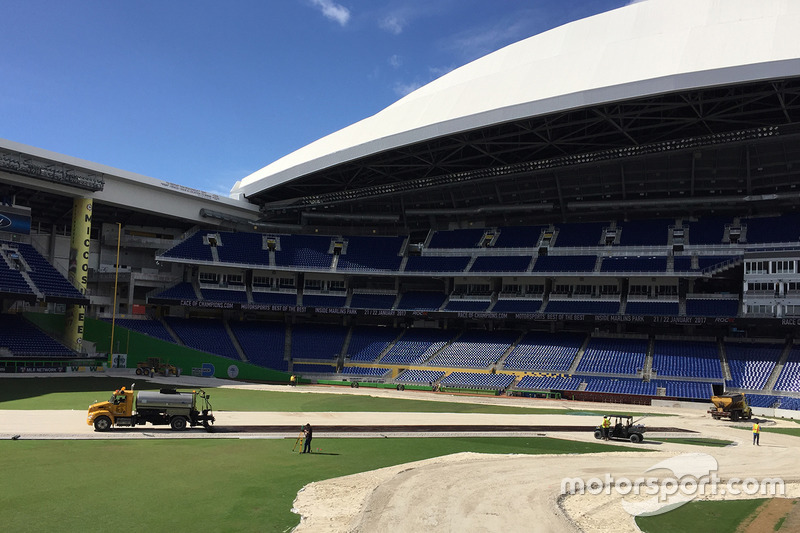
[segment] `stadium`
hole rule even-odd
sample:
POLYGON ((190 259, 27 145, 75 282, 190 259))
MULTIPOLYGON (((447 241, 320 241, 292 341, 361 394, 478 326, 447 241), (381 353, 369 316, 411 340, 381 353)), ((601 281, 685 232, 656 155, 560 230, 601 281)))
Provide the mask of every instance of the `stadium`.
MULTIPOLYGON (((391 395, 458 393, 535 406, 556 405, 599 414, 604 410, 680 414, 697 435, 710 436, 716 426, 701 420, 713 394, 745 392, 757 416, 795 419, 800 411, 800 265, 800 189, 800 46, 800 7, 791 1, 649 0, 562 26, 508 46, 452 71, 374 115, 308 145, 235 182, 226 197, 0 139, 0 299, 0 375, 129 372, 155 358, 178 368, 178 378, 238 380, 287 385, 292 375, 302 383, 391 395)), ((576 511, 553 495, 530 500, 533 516, 553 511, 543 530, 603 531, 596 509, 576 511)), ((743 464, 729 450, 719 464, 767 475, 781 472, 794 491, 799 472, 787 455, 794 437, 776 435, 773 467, 751 454, 743 464)), ((520 465, 507 457, 502 464, 454 464, 453 469, 512 474, 520 465)), ((642 472, 658 460, 643 454, 619 462, 642 472)), ((419 486, 394 477, 379 490, 417 491, 419 486)), ((566 473, 564 459, 550 464, 550 484, 566 473)), ((368 516, 355 531, 388 525, 368 516)), ((736 441, 737 429, 717 424, 725 438, 736 441)), ((426 525, 422 515, 408 524, 408 530, 426 525)), ((588 469, 593 459, 573 459, 588 469)), ((447 479, 446 462, 435 467, 447 479)))

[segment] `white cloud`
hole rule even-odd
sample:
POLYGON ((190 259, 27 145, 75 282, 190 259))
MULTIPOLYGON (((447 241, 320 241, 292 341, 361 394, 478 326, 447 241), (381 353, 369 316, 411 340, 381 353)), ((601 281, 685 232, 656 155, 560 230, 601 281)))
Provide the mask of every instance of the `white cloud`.
POLYGON ((345 7, 330 0, 311 0, 312 4, 320 9, 323 15, 330 20, 338 23, 342 26, 345 26, 348 22, 350 18, 350 11, 345 7))
POLYGON ((399 35, 403 31, 406 21, 402 16, 396 14, 392 14, 387 16, 380 20, 379 24, 380 28, 389 32, 395 35, 399 35))
POLYGON ((389 65, 395 69, 399 68, 402 64, 402 58, 398 55, 396 54, 391 56, 388 60, 389 65))
POLYGON ((397 82, 394 86, 394 91, 398 96, 403 97, 414 91, 424 85, 418 82, 406 83, 397 82))

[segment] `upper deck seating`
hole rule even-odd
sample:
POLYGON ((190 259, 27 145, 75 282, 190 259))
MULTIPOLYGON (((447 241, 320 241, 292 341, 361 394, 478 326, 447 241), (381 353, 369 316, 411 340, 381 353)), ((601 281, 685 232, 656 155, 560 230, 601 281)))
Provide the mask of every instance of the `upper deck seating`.
POLYGON ((509 226, 499 228, 499 233, 493 246, 495 248, 535 248, 538 244, 543 230, 550 226, 509 226))
POLYGON ((590 247, 599 246, 603 237, 603 229, 607 223, 572 223, 570 224, 557 224, 558 232, 555 239, 554 246, 559 247, 590 247))
POLYGON ((264 249, 263 243, 264 235, 260 233, 234 232, 225 232, 219 234, 221 241, 216 248, 219 261, 224 263, 247 264, 266 266, 270 266, 269 250, 264 249))
POLYGON ((784 366, 775 385, 774 390, 800 392, 800 346, 794 345, 790 351, 784 366))
POLYGON ((212 262, 213 258, 211 252, 211 247, 203 242, 203 237, 210 232, 204 231, 198 231, 189 237, 177 243, 162 254, 163 258, 182 259, 186 259, 194 261, 212 262))
POLYGON ((332 254, 328 253, 331 246, 331 237, 327 236, 305 235, 281 235, 280 240, 280 251, 275 252, 275 261, 277 266, 284 267, 327 269, 331 267, 332 254))
POLYGON ((532 260, 532 256, 478 256, 469 269, 470 272, 526 272, 532 260))
POLYGON ((733 222, 732 218, 728 217, 709 217, 691 222, 683 221, 683 227, 689 229, 688 234, 688 242, 693 245, 703 244, 708 245, 723 244, 722 240, 725 232, 725 226, 733 222))
POLYGON ((620 305, 620 301, 604 300, 588 300, 571 299, 567 300, 550 300, 545 309, 545 313, 560 313, 583 314, 615 314, 619 313, 620 305))
POLYGON ((354 292, 351 298, 350 305, 351 308, 362 309, 391 309, 397 296, 393 294, 381 294, 359 293, 354 292))
POLYGON ((291 355, 293 360, 314 359, 336 359, 341 354, 348 329, 341 326, 317 325, 298 324, 293 327, 291 339, 291 355))
POLYGON ((376 237, 354 236, 347 238, 347 251, 338 257, 337 271, 372 271, 376 270, 393 271, 399 270, 402 259, 400 253, 406 237, 376 237))
POLYGON ((189 347, 202 351, 219 355, 233 359, 239 359, 238 354, 221 320, 211 319, 191 319, 175 317, 165 317, 166 322, 184 344, 189 347))
POLYGON ((773 217, 755 217, 742 219, 741 223, 747 227, 746 236, 746 240, 748 244, 769 243, 790 243, 797 244, 800 239, 800 215, 796 214, 785 214, 785 215, 773 217))
POLYGON ((81 300, 86 298, 78 290, 44 258, 32 245, 24 243, 16 243, 17 248, 30 268, 28 275, 36 287, 45 297, 45 299, 54 299, 81 300))
POLYGON ((451 332, 444 330, 422 329, 408 329, 378 362, 385 364, 422 364, 433 354, 442 348, 455 335, 451 332))
POLYGON ((228 323, 230 328, 247 358, 252 364, 284 371, 288 368, 288 363, 285 359, 286 327, 283 323, 273 322, 254 322, 232 321, 228 323))
POLYGON ((400 334, 400 330, 386 327, 354 326, 351 333, 351 338, 348 346, 346 355, 352 362, 371 362, 377 360, 380 355, 400 334))
POLYGON ((509 370, 523 370, 552 371, 556 372, 568 370, 585 338, 581 335, 569 333, 548 333, 531 331, 525 334, 504 361, 504 369, 509 370))
POLYGON ((442 231, 435 231, 427 247, 433 249, 453 249, 476 248, 481 244, 481 240, 486 230, 482 228, 478 229, 461 229, 442 231))
POLYGON ((464 272, 471 258, 467 256, 449 257, 425 256, 414 256, 409 257, 404 270, 407 272, 464 272))
POLYGON ((540 296, 538 299, 534 298, 515 299, 507 298, 499 298, 492 309, 492 312, 504 313, 508 312, 517 313, 535 313, 540 311, 543 302, 540 296))
POLYGON ((16 315, 0 314, 0 348, 6 348, 15 356, 29 357, 33 356, 40 357, 75 357, 75 352, 49 336, 21 316, 16 315))
POLYGON ((533 272, 594 272, 597 260, 597 256, 593 255, 575 255, 557 256, 550 255, 546 256, 541 256, 537 257, 533 267, 533 272))
POLYGON ((667 245, 669 236, 669 227, 674 224, 674 220, 664 219, 656 219, 654 220, 639 220, 622 222, 617 226, 621 228, 619 243, 623 246, 652 246, 667 245))
POLYGON ((726 355, 731 374, 730 387, 757 390, 762 389, 778 361, 784 346, 780 344, 754 343, 740 343, 732 342, 725 344, 726 355))
POLYGON ((660 378, 665 377, 681 377, 704 378, 719 380, 723 378, 718 348, 716 342, 704 341, 684 341, 655 339, 653 347, 653 357, 652 368, 660 378))
POLYGON ((591 339, 575 372, 582 373, 635 374, 643 368, 649 342, 645 339, 612 338, 596 337, 591 339))
POLYGON ((607 257, 602 260, 601 267, 601 272, 651 272, 666 273, 667 267, 667 258, 663 256, 659 257, 607 257))
POLYGON ((443 348, 426 363, 430 366, 484 368, 496 362, 511 346, 518 335, 518 332, 500 331, 493 332, 481 331, 465 331, 459 338, 443 348))
POLYGON ((429 310, 434 311, 440 309, 444 303, 446 295, 442 293, 429 291, 410 291, 403 294, 397 306, 397 309, 412 310, 429 310))

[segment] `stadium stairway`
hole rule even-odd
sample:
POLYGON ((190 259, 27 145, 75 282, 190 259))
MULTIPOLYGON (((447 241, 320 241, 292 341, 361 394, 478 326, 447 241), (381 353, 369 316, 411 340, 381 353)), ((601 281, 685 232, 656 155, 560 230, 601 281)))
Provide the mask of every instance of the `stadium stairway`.
MULTIPOLYGON (((525 336, 525 332, 521 332, 517 338, 508 348, 501 356, 493 366, 496 369, 500 369, 504 368, 506 359, 511 352, 516 348, 519 343, 525 336)), ((513 387, 519 379, 517 379, 509 388, 513 387)))
POLYGON ((763 390, 766 393, 772 392, 777 381, 785 365, 791 351, 793 345, 791 340, 787 340, 786 344, 777 363, 776 364, 767 380, 763 390))
POLYGON ((588 335, 584 341, 581 346, 578 350, 574 359, 572 363, 568 369, 565 373, 569 375, 574 374, 590 341, 592 336, 588 335))
POLYGON ((223 320, 223 325, 227 334, 231 340, 232 343, 239 357, 239 359, 245 362, 249 362, 249 361, 236 336, 231 328, 228 320, 223 320))
POLYGON ((178 345, 184 346, 184 344, 176 333, 167 322, 163 317, 158 320, 167 331, 171 337, 173 342, 178 345))
POLYGON ((643 367, 643 378, 647 380, 651 379, 653 361, 654 345, 655 341, 654 337, 650 337, 648 342, 648 346, 643 367))
POLYGON ((718 348, 721 360, 721 364, 723 377, 726 382, 733 380, 728 362, 725 348, 723 340, 719 338, 718 343, 718 348))

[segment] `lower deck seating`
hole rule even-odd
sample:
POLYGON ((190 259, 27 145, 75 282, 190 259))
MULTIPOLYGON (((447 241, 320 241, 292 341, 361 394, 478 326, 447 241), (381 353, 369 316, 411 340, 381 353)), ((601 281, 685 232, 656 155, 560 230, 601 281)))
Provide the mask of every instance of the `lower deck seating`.
POLYGON ((399 383, 406 383, 431 385, 441 378, 445 375, 445 371, 431 370, 409 369, 398 375, 395 381, 399 383))
POLYGON ((510 386, 515 380, 517 376, 510 374, 488 374, 469 372, 453 372, 441 379, 440 384, 445 387, 496 390, 503 390, 510 386))
POLYGON ((22 357, 74 357, 76 353, 56 340, 52 338, 19 315, 0 314, 0 347, 9 350, 13 356, 22 357))

